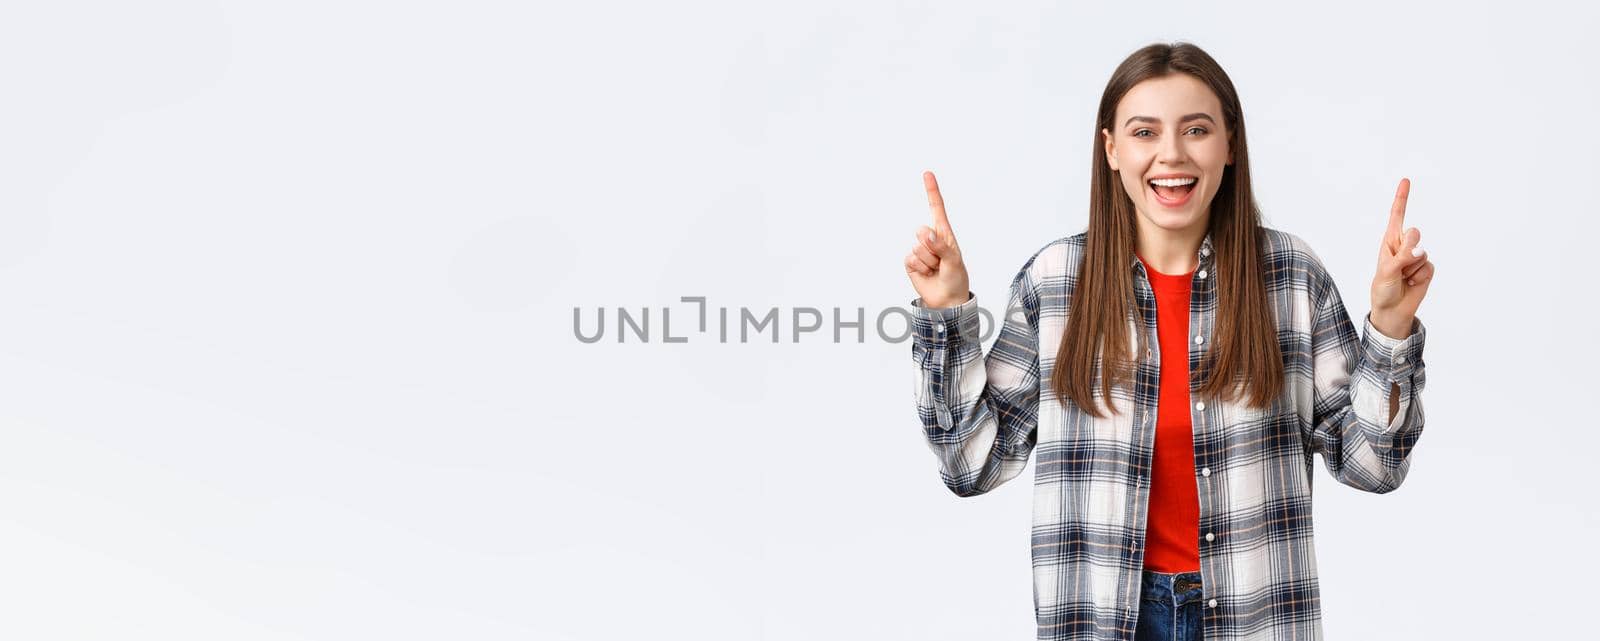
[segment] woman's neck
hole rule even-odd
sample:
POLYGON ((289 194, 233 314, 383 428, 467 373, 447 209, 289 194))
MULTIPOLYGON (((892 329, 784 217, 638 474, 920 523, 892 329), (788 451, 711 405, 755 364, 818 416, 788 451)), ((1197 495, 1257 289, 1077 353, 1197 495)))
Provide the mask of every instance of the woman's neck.
POLYGON ((1163 274, 1184 274, 1194 270, 1198 264, 1198 251, 1205 237, 1206 229, 1205 224, 1197 224, 1182 230, 1167 230, 1140 221, 1135 247, 1138 256, 1150 267, 1163 274))

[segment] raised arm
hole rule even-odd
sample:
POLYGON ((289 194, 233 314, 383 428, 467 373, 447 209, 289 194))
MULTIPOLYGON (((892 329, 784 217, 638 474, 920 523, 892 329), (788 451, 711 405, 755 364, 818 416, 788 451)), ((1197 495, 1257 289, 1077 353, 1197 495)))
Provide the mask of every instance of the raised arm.
POLYGON ((1313 328, 1314 409, 1305 436, 1311 449, 1322 454, 1327 468, 1341 483, 1370 492, 1385 493, 1398 488, 1408 473, 1410 452, 1424 429, 1424 415, 1420 395, 1426 383, 1422 355, 1426 330, 1415 314, 1434 274, 1433 264, 1419 246, 1420 230, 1403 228, 1410 183, 1403 178, 1397 189, 1386 232, 1380 242, 1377 268, 1372 288, 1372 311, 1365 317, 1359 341, 1336 286, 1312 253, 1320 287, 1313 328))
POLYGON ((982 350, 977 300, 967 288, 965 270, 932 173, 923 174, 934 216, 934 227, 918 230, 918 249, 907 257, 907 269, 920 296, 911 302, 913 317, 912 355, 916 367, 915 400, 925 439, 937 458, 945 486, 960 497, 974 496, 988 492, 1021 473, 1037 441, 1040 370, 1038 351, 1038 299, 1031 273, 1032 257, 1012 281, 1008 303, 997 339, 987 356, 982 350))

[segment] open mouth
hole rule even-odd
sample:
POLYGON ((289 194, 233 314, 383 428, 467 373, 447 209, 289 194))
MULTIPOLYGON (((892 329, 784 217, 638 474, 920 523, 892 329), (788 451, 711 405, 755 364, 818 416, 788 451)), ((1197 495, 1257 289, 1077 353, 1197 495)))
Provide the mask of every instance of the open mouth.
POLYGON ((1188 201, 1197 183, 1197 178, 1190 177, 1174 178, 1154 179, 1147 182, 1151 187, 1157 199, 1161 204, 1174 207, 1183 205, 1188 201))

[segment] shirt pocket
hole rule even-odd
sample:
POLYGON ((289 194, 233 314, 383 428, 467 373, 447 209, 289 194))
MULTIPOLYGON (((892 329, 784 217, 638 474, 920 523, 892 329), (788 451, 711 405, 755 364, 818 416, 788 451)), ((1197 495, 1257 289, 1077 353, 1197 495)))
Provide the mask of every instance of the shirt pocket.
POLYGON ((1272 414, 1278 404, 1274 402, 1266 407, 1257 407, 1246 405, 1244 399, 1224 403, 1222 407, 1224 424, 1230 428, 1240 427, 1264 420, 1272 414))
POLYGON ((1287 413, 1293 411, 1281 396, 1264 407, 1248 406, 1243 399, 1223 403, 1221 416, 1225 439, 1236 444, 1258 443, 1258 447, 1267 447, 1259 441, 1273 437, 1271 433, 1280 431, 1287 413))

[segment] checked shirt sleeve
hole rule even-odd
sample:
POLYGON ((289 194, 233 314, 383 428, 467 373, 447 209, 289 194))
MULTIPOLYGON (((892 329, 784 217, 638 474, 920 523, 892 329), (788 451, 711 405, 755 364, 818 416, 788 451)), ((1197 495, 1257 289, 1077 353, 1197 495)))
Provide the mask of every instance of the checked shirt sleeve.
POLYGON ((1036 444, 1040 377, 1038 315, 1038 299, 1030 273, 1032 259, 1013 280, 999 335, 986 356, 980 341, 980 323, 976 296, 953 308, 927 308, 919 298, 912 301, 912 353, 916 367, 915 401, 926 440, 938 459, 943 482, 959 497, 982 495, 1020 474, 1036 444))
POLYGON ((1359 341, 1336 287, 1329 280, 1315 314, 1312 333, 1314 401, 1312 422, 1305 436, 1311 449, 1322 454, 1325 465, 1339 482, 1368 492, 1385 493, 1398 489, 1408 473, 1409 455, 1424 429, 1424 413, 1420 396, 1426 380, 1422 356, 1425 334, 1420 318, 1414 318, 1409 335, 1402 338, 1387 337, 1376 329, 1367 314, 1359 341), (1390 421, 1390 393, 1398 387, 1398 410, 1390 421))

